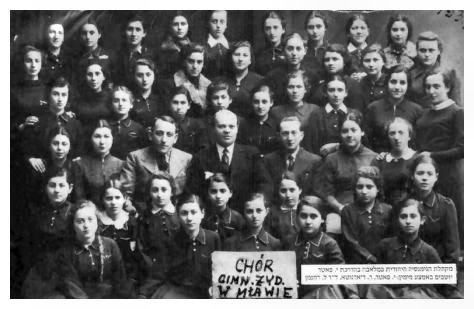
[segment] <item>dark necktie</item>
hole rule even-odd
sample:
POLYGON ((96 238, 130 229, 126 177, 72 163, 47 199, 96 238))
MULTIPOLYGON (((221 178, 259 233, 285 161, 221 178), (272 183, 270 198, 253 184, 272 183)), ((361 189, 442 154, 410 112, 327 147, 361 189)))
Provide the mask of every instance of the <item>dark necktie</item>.
POLYGON ((224 148, 222 154, 221 162, 228 168, 230 164, 229 154, 229 150, 226 148, 224 148))
POLYGON ((288 171, 292 171, 294 167, 295 163, 295 159, 293 155, 290 155, 288 158, 288 171))
POLYGON ((163 154, 159 154, 158 157, 158 166, 161 171, 169 172, 168 171, 169 165, 167 161, 166 160, 166 156, 163 154))

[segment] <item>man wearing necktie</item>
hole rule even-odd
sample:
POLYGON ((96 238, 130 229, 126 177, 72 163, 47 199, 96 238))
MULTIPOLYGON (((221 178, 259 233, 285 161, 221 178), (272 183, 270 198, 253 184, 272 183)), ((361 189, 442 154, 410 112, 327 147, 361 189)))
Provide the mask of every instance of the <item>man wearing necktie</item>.
POLYGON ((207 178, 216 173, 223 173, 230 177, 232 183, 236 184, 234 190, 232 197, 229 202, 229 206, 234 210, 242 211, 244 203, 251 193, 259 191, 263 188, 263 178, 259 178, 256 172, 259 161, 258 150, 252 146, 242 145, 235 143, 238 130, 238 120, 236 115, 232 112, 228 110, 221 110, 216 113, 213 119, 213 132, 216 142, 209 147, 200 151, 193 157, 188 172, 188 182, 186 188, 192 193, 197 194, 205 198, 207 191, 205 185, 207 178))
POLYGON ((281 149, 264 156, 263 163, 263 169, 258 171, 265 180, 265 192, 269 197, 276 198, 275 186, 280 180, 284 172, 293 172, 302 185, 303 192, 307 192, 310 190, 312 175, 316 173, 321 163, 321 157, 305 150, 300 144, 304 137, 304 133, 301 128, 301 121, 295 116, 283 118, 279 125, 279 135, 282 147, 281 149))
POLYGON ((186 182, 187 172, 187 168, 191 161, 192 155, 182 151, 173 147, 176 142, 178 137, 177 126, 173 118, 166 116, 160 116, 155 119, 155 123, 149 136, 151 142, 151 146, 131 152, 128 156, 122 170, 121 176, 125 189, 129 196, 133 196, 133 201, 139 211, 143 211, 146 208, 144 203, 149 195, 149 192, 144 192, 152 175, 155 175, 161 172, 166 172, 170 174, 175 181, 176 187, 176 196, 182 193, 186 182))

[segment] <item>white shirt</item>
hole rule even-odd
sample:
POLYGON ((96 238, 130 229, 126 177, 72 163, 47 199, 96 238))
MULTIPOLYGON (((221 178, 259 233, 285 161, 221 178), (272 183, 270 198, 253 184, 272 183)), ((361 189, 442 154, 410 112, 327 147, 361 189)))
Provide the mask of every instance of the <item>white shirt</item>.
MULTIPOLYGON (((328 114, 332 112, 334 109, 331 104, 327 103, 325 106, 325 110, 328 114)), ((348 111, 347 110, 347 106, 346 108, 345 104, 341 104, 339 107, 339 109, 343 111, 346 115, 348 111)))
POLYGON ((155 214, 157 213, 161 210, 167 211, 167 212, 171 213, 175 213, 175 206, 171 203, 168 204, 164 206, 164 207, 160 209, 152 208, 151 212, 153 213, 151 214, 155 214))
MULTIPOLYGON (((235 144, 234 142, 233 144, 227 147, 229 160, 229 164, 231 164, 233 155, 233 152, 235 144)), ((222 161, 222 154, 223 156, 224 147, 216 143, 218 153, 220 161, 222 161)))
MULTIPOLYGON (((347 49, 349 53, 351 53, 356 50, 358 49, 355 45, 351 44, 353 43, 351 42, 347 45, 347 49)), ((365 42, 364 42, 359 49, 361 50, 362 50, 367 47, 367 43, 365 42)))
POLYGON ((218 44, 218 43, 222 44, 225 48, 229 49, 229 44, 225 36, 219 37, 221 38, 216 39, 210 34, 208 35, 208 39, 207 41, 208 45, 212 48, 218 44))

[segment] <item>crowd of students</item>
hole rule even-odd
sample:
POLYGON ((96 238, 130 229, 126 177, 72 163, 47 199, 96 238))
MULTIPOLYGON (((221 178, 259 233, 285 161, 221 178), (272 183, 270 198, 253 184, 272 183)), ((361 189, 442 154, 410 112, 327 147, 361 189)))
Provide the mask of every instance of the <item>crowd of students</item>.
MULTIPOLYGON (((431 263, 455 263, 459 271, 463 266, 463 106, 457 72, 441 65, 442 40, 432 31, 420 33, 412 43, 412 22, 404 15, 395 14, 386 22, 387 46, 366 43, 370 34, 369 19, 360 13, 348 16, 346 27, 347 44, 332 44, 327 41, 328 22, 324 14, 309 11, 304 22, 305 36, 289 30, 281 13, 272 11, 261 20, 267 46, 255 54, 250 41, 230 42, 226 37, 227 11, 208 12, 208 35, 204 43, 190 41, 188 19, 182 12, 171 18, 167 36, 159 46, 146 46, 147 24, 143 16, 133 15, 123 24, 124 43, 118 50, 108 51, 100 46, 100 38, 106 35, 95 20, 89 19, 78 29, 82 49, 72 52, 64 48, 64 26, 55 20, 47 26, 47 46, 24 45, 12 78, 10 111, 11 121, 11 297, 34 298, 210 298, 212 251, 296 251, 298 278, 302 264, 431 263)), ((301 298, 462 298, 463 292, 458 285, 340 285, 312 286, 299 284, 298 292, 301 298)))

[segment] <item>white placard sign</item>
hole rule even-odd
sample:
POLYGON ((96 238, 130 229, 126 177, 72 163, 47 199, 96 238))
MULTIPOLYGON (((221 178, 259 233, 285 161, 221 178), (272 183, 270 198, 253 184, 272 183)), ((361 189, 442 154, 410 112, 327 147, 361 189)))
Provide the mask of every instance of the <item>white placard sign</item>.
POLYGON ((212 294, 213 298, 297 298, 297 288, 296 257, 294 252, 290 251, 243 252, 227 252, 217 251, 212 253, 212 294))

